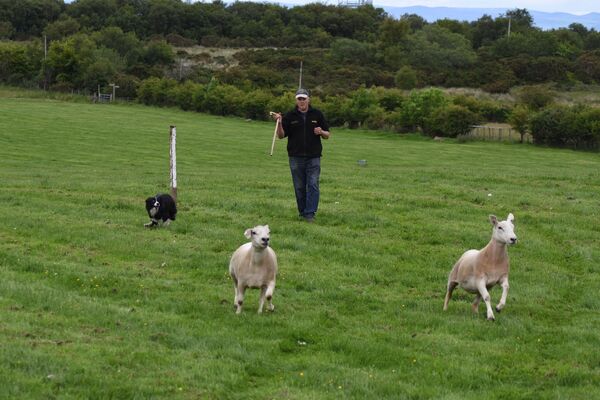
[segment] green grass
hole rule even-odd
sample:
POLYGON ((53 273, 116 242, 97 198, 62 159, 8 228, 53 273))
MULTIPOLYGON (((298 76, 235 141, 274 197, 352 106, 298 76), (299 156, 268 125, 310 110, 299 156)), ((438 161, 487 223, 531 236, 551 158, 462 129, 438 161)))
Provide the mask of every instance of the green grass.
MULTIPOLYGON (((600 298, 599 154, 490 142, 437 142, 413 136, 335 129, 324 150, 320 209, 315 225, 297 219, 284 141, 278 141, 273 158, 268 156, 274 124, 129 105, 99 105, 17 97, 5 90, 0 95, 0 201, 3 207, 0 232, 0 398, 347 399, 581 399, 600 398, 600 298), (470 314, 471 296, 458 288, 447 312, 442 311, 447 274, 464 249, 484 247, 491 233, 487 215, 494 213, 503 219, 513 211, 520 243, 511 248, 511 286, 506 307, 494 323, 486 321, 483 305, 478 316, 470 314), (236 317, 232 306, 234 290, 227 272, 230 254, 244 241, 245 228, 268 222, 273 246, 279 257, 280 271, 274 298, 275 312, 257 316, 258 290, 247 292, 244 313, 236 317), (178 126, 179 215, 176 222, 166 229, 147 230, 144 198, 168 189, 168 125, 178 126), (367 167, 357 166, 358 159, 367 159, 367 167)), ((499 301, 500 288, 490 291, 495 304, 499 301)))

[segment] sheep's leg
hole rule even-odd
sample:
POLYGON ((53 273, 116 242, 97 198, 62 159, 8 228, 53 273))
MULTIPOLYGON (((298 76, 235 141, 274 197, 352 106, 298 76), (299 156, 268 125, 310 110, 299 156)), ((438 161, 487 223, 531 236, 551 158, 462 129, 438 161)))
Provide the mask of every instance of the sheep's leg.
POLYGON ((237 289, 236 305, 237 307, 236 314, 240 314, 242 312, 242 308, 244 299, 245 292, 245 288, 242 284, 238 284, 237 289))
POLYGON ((238 292, 238 287, 237 289, 238 283, 238 281, 234 273, 230 273, 230 275, 233 281, 234 287, 234 301, 233 306, 235 310, 237 310, 238 292))
POLYGON ((502 289, 502 295, 500 301, 496 307, 496 312, 501 312, 505 305, 509 287, 508 277, 504 277, 500 282, 502 289))
POLYGON ((452 296, 452 293, 458 284, 458 283, 453 281, 449 281, 447 287, 447 292, 445 298, 443 310, 446 311, 448 307, 448 304, 452 296))
POLYGON ((258 313, 261 314, 262 312, 265 300, 265 296, 267 288, 266 286, 262 286, 261 289, 259 304, 258 313))
POLYGON ((481 279, 477 282, 477 286, 479 293, 483 299, 486 305, 487 311, 487 319, 493 321, 495 320, 491 305, 491 301, 489 293, 486 287, 486 283, 485 279, 481 279))
POLYGON ((233 290, 235 293, 235 297, 233 299, 233 307, 237 312, 237 285, 234 284, 233 286, 233 290))
POLYGON ((266 298, 268 302, 268 310, 270 311, 274 311, 274 306, 272 302, 272 297, 274 292, 275 286, 275 282, 270 282, 266 290, 266 298))
POLYGON ((473 313, 478 313, 478 309, 480 302, 482 298, 480 294, 478 293, 473 301, 471 306, 472 308, 473 313))

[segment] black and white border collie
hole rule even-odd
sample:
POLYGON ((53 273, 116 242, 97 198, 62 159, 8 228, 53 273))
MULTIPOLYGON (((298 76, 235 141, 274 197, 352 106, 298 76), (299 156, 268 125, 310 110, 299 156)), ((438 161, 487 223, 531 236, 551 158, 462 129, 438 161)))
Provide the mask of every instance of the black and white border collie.
POLYGON ((144 224, 145 227, 153 227, 158 225, 160 220, 166 226, 170 224, 170 222, 175 220, 177 211, 175 200, 168 194, 157 194, 156 196, 147 198, 145 202, 146 204, 146 209, 151 220, 149 223, 144 224))

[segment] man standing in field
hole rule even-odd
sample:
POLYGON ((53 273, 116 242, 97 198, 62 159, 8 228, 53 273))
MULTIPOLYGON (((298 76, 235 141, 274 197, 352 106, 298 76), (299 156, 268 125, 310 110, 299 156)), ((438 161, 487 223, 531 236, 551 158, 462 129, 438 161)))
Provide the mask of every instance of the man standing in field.
POLYGON ((280 122, 277 126, 277 135, 280 139, 288 137, 287 148, 291 173, 293 182, 299 215, 308 222, 313 222, 318 208, 319 194, 320 163, 322 154, 321 138, 326 139, 330 137, 329 127, 321 111, 310 106, 309 92, 304 89, 298 89, 295 96, 296 100, 296 107, 283 116, 279 113, 272 114, 274 118, 280 122))

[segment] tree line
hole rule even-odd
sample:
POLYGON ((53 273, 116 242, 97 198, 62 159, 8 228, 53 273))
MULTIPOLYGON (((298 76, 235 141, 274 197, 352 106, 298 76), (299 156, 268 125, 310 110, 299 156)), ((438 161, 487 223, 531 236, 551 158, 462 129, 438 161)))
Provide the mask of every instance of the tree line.
MULTIPOLYGON (((508 112, 484 111, 464 99, 441 101, 439 95, 425 91, 428 103, 444 106, 444 112, 414 120, 408 109, 418 102, 419 94, 398 95, 399 91, 431 86, 479 88, 492 93, 504 93, 517 86, 551 83, 566 88, 582 83, 591 84, 600 82, 600 33, 579 24, 547 31, 536 28, 531 16, 526 9, 514 9, 496 17, 485 15, 473 22, 444 19, 430 24, 418 15, 406 14, 397 19, 387 15, 383 9, 370 6, 347 8, 317 3, 289 8, 274 4, 242 2, 227 4, 221 1, 191 3, 179 0, 77 0, 67 4, 60 0, 0 0, 0 82, 20 86, 91 93, 111 83, 119 85, 119 95, 151 104, 180 106, 186 109, 266 119, 261 107, 242 102, 246 93, 255 93, 255 99, 279 98, 296 86, 299 62, 303 60, 306 72, 303 83, 312 90, 313 97, 327 109, 334 123, 379 128, 384 127, 400 131, 417 128, 429 133, 458 132, 467 121, 508 119, 513 105, 496 104, 498 110, 510 108, 508 112), (192 45, 243 48, 236 55, 235 65, 214 69, 185 51, 192 45), (456 126, 442 126, 456 120, 456 126)), ((526 106, 531 113, 541 111, 526 106)))

